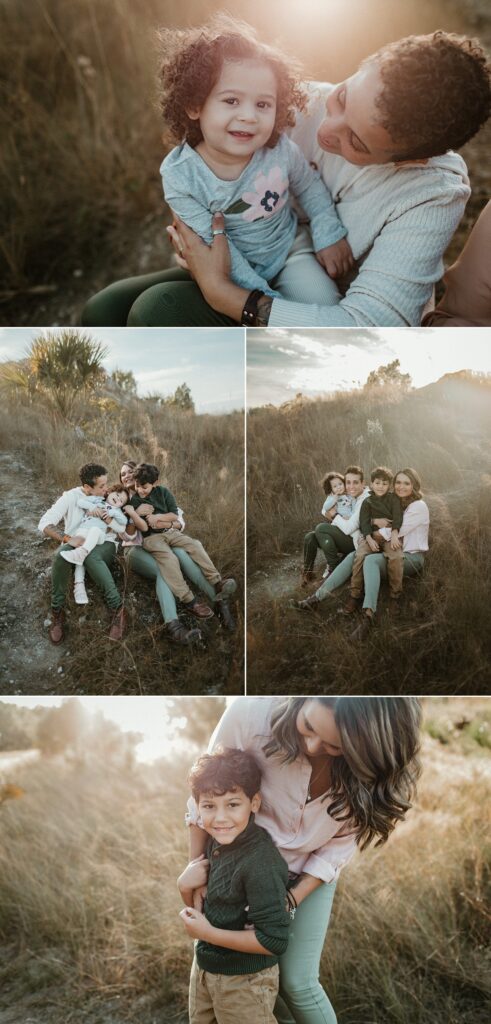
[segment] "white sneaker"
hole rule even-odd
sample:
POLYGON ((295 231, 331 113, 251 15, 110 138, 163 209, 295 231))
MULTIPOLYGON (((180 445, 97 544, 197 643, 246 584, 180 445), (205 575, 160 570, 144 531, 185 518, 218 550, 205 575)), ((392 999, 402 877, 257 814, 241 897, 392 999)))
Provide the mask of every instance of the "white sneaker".
POLYGON ((86 590, 84 581, 79 581, 74 583, 74 597, 75 603, 79 605, 83 605, 88 604, 88 596, 86 590))
POLYGON ((322 579, 327 579, 330 574, 330 568, 328 564, 323 572, 322 579))
POLYGON ((84 561, 88 553, 86 549, 81 546, 74 549, 66 550, 60 552, 61 556, 68 562, 72 564, 81 565, 84 561))

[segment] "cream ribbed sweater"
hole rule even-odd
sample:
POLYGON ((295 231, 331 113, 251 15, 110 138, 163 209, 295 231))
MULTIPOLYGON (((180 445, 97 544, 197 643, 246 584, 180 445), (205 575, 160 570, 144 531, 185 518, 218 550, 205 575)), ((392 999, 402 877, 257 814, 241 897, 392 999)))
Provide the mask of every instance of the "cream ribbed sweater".
POLYGON ((317 142, 317 130, 325 114, 325 99, 334 86, 312 83, 312 96, 307 113, 298 117, 292 136, 308 160, 315 162, 337 205, 337 214, 348 230, 348 239, 359 265, 358 275, 338 305, 330 306, 309 305, 274 298, 269 323, 270 327, 298 327, 419 326, 423 309, 443 271, 442 256, 462 216, 470 190, 465 164, 459 154, 451 153, 429 159, 426 164, 390 164, 358 167, 338 156, 322 151, 317 142))

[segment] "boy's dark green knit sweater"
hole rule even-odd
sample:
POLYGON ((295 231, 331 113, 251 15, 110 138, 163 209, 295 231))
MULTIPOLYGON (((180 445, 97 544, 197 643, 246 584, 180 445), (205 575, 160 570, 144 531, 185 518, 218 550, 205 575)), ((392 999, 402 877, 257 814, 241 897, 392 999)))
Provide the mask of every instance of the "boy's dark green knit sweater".
POLYGON ((399 530, 402 524, 403 513, 400 499, 392 492, 388 492, 383 496, 377 496, 371 492, 366 499, 362 503, 360 511, 360 530, 365 537, 370 535, 376 529, 371 522, 375 518, 386 518, 391 520, 392 529, 399 530))
MULTIPOLYGON (((130 501, 130 503, 136 511, 141 504, 149 504, 153 506, 154 510, 154 514, 165 514, 171 512, 177 514, 177 505, 175 497, 168 488, 156 484, 146 498, 143 499, 136 493, 130 501)), ((165 532, 164 528, 152 528, 149 526, 144 536, 148 536, 165 532)))
POLYGON ((273 954, 245 953, 221 947, 199 940, 195 949, 199 968, 214 974, 237 975, 258 972, 276 964, 280 955, 286 950, 288 942, 289 916, 286 906, 286 892, 288 877, 288 868, 268 833, 254 822, 252 814, 246 829, 229 846, 210 840, 207 849, 210 867, 204 910, 207 919, 214 927, 241 932, 246 924, 254 924, 258 942, 273 954))

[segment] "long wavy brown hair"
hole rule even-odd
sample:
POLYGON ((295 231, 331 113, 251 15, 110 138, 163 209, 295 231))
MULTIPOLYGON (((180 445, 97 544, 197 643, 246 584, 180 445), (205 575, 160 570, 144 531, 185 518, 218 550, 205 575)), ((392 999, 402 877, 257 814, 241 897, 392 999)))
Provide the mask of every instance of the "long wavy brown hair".
POLYGON ((412 468, 408 467, 397 471, 394 477, 394 486, 398 476, 402 474, 407 476, 411 481, 413 489, 411 495, 404 499, 401 499, 401 504, 404 509, 413 502, 422 499, 422 485, 420 475, 412 468))
POLYGON ((257 60, 263 61, 271 67, 277 84, 277 100, 275 126, 266 146, 272 148, 277 144, 280 134, 295 123, 295 112, 305 109, 307 98, 300 84, 301 70, 297 62, 279 50, 260 42, 251 25, 220 12, 212 18, 208 24, 200 28, 186 30, 162 29, 159 33, 161 64, 159 75, 160 106, 165 125, 164 140, 174 146, 186 141, 194 148, 203 138, 199 123, 188 116, 187 109, 201 108, 220 76, 223 64, 230 61, 257 60))
POLYGON ((418 756, 420 745, 421 711, 420 700, 412 697, 297 697, 285 699, 275 708, 271 717, 271 737, 263 748, 267 757, 277 756, 285 763, 291 763, 303 754, 296 725, 297 716, 305 701, 312 699, 332 709, 341 740, 343 754, 331 760, 331 791, 323 798, 327 803, 326 812, 339 822, 351 822, 357 834, 356 841, 361 851, 374 841, 377 846, 386 842, 398 821, 402 821, 412 805, 421 768, 418 756))

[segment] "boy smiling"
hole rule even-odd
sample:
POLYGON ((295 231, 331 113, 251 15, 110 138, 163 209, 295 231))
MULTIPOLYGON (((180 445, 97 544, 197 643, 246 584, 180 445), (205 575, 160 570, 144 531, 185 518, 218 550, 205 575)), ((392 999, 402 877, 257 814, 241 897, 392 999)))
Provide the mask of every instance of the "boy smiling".
POLYGON ((267 832, 255 824, 254 815, 261 803, 260 793, 261 773, 254 756, 246 751, 234 749, 202 756, 192 768, 190 776, 191 792, 197 804, 202 825, 209 837, 205 861, 200 858, 190 862, 177 881, 186 908, 180 913, 186 930, 192 938, 198 939, 190 980, 190 1024, 198 1024, 206 1014, 214 1013, 217 1021, 226 1010, 225 1020, 254 1019, 260 1006, 265 1024, 274 1022, 273 1009, 278 990, 278 957, 287 949, 289 914, 286 908, 288 868, 267 832), (203 914, 193 908, 193 891, 203 883, 208 867, 207 888, 203 914))

